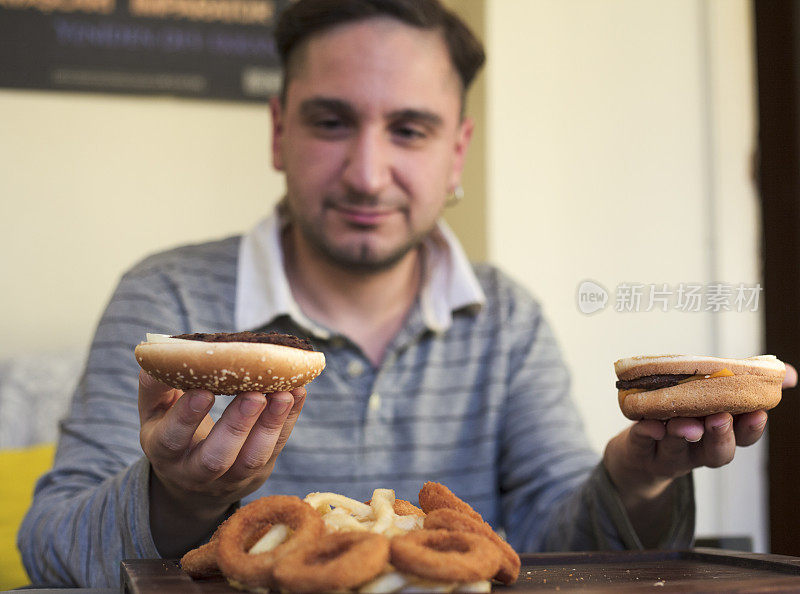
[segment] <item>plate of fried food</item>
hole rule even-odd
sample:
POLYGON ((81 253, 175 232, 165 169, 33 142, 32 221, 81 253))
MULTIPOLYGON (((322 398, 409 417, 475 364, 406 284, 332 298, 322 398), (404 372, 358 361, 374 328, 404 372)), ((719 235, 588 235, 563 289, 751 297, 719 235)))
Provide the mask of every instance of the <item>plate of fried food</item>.
POLYGON ((208 543, 187 553, 179 562, 183 571, 197 581, 225 579, 233 588, 244 591, 297 593, 318 592, 398 593, 425 592, 491 592, 493 581, 506 585, 516 582, 520 569, 520 557, 474 509, 441 484, 428 481, 419 492, 419 506, 397 498, 392 489, 375 489, 370 500, 363 502, 335 493, 310 493, 304 498, 276 495, 258 499, 240 508, 218 528, 208 543))

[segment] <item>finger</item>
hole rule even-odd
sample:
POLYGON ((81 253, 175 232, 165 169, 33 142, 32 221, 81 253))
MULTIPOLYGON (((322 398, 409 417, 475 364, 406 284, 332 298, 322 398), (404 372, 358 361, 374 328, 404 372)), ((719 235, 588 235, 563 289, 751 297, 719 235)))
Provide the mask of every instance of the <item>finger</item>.
POLYGON ((640 420, 630 426, 628 430, 620 435, 609 443, 609 449, 613 443, 624 444, 622 451, 625 452, 625 458, 643 462, 652 460, 655 456, 658 442, 665 436, 664 424, 660 421, 654 420, 640 420))
POLYGON ((282 428, 280 435, 273 454, 273 459, 282 450, 289 438, 303 408, 306 398, 307 393, 305 387, 301 387, 291 391, 294 400, 293 405, 282 428))
POLYGON ((703 424, 701 419, 676 417, 666 421, 666 437, 659 442, 657 450, 657 460, 668 476, 676 476, 691 470, 693 464, 691 460, 693 449, 697 447, 703 435, 703 424))
POLYGON ((205 476, 209 478, 215 478, 225 473, 234 463, 251 430, 258 419, 266 404, 266 399, 263 394, 255 392, 245 392, 236 396, 226 408, 219 420, 214 424, 205 440, 192 452, 190 464, 194 472, 199 476, 205 476))
POLYGON ((158 381, 143 370, 140 370, 139 377, 138 400, 138 406, 141 424, 143 425, 152 418, 163 415, 174 403, 181 396, 182 392, 158 381))
POLYGON ((169 459, 183 456, 196 440, 195 435, 201 424, 206 419, 214 401, 214 395, 208 390, 189 390, 182 395, 175 404, 167 411, 162 420, 150 433, 146 438, 148 458, 154 459, 162 458, 169 459))
POLYGON ((786 370, 782 385, 782 389, 792 388, 796 386, 798 382, 798 374, 796 368, 790 364, 786 364, 786 370))
POLYGON ((736 443, 733 428, 733 417, 727 412, 707 416, 704 423, 705 431, 702 447, 697 456, 697 463, 713 468, 719 467, 729 463, 734 458, 736 443))
POLYGON ((282 430, 294 402, 292 394, 285 392, 276 392, 267 395, 267 404, 259 416, 242 447, 236 460, 228 473, 234 480, 251 475, 265 466, 272 456, 282 430))
POLYGON ((664 423, 657 420, 640 420, 632 425, 628 436, 628 440, 631 448, 635 451, 642 453, 651 451, 654 447, 656 441, 663 439, 666 433, 664 423))
POLYGON ((693 443, 699 442, 702 439, 704 431, 704 424, 702 419, 677 417, 667 421, 667 432, 669 436, 677 438, 683 438, 686 442, 693 443))
POLYGON ((768 416, 765 411, 757 411, 738 415, 734 420, 734 431, 736 444, 739 446, 748 446, 754 444, 761 438, 767 423, 768 416))

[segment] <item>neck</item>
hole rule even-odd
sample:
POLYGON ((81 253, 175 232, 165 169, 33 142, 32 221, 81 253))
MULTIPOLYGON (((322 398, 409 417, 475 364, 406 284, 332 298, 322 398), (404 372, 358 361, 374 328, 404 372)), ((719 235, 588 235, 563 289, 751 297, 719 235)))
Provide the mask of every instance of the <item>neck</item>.
POLYGON ((419 250, 413 250, 391 267, 384 270, 364 272, 356 272, 344 268, 320 256, 303 239, 295 226, 290 226, 282 236, 287 277, 294 297, 302 310, 308 317, 346 336, 361 348, 364 353, 375 366, 382 361, 388 345, 400 329, 417 296, 421 280, 421 256, 419 250))

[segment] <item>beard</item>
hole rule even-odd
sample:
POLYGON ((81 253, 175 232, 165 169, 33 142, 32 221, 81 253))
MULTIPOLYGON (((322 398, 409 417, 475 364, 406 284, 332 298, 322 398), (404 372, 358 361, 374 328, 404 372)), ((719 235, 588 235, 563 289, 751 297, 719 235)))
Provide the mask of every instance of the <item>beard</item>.
MULTIPOLYGON (((379 250, 368 236, 345 245, 339 244, 325 232, 324 226, 309 218, 298 215, 285 199, 284 205, 290 221, 297 226, 303 239, 321 256, 330 263, 351 273, 369 274, 389 270, 401 261, 408 254, 419 247, 435 228, 436 220, 426 229, 414 231, 411 227, 407 213, 405 217, 409 232, 402 242, 389 249, 379 250)), ((358 206, 368 205, 373 206, 380 203, 377 198, 358 196, 348 196, 338 201, 326 200, 327 205, 342 204, 358 206)))
POLYGON ((347 246, 340 246, 329 240, 322 230, 307 221, 295 221, 302 236, 314 250, 332 264, 349 272, 368 274, 389 270, 402 260, 409 252, 418 248, 423 242, 432 229, 412 235, 400 245, 384 253, 379 253, 367 238, 347 246))

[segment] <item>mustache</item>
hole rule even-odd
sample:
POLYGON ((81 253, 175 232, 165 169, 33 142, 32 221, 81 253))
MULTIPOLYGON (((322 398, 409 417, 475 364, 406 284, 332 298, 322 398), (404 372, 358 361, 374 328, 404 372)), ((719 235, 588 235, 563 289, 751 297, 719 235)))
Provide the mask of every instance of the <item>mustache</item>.
POLYGON ((363 207, 387 209, 404 207, 407 201, 400 197, 383 197, 372 194, 362 193, 349 191, 341 195, 331 196, 326 196, 323 203, 327 206, 336 207, 363 207))

